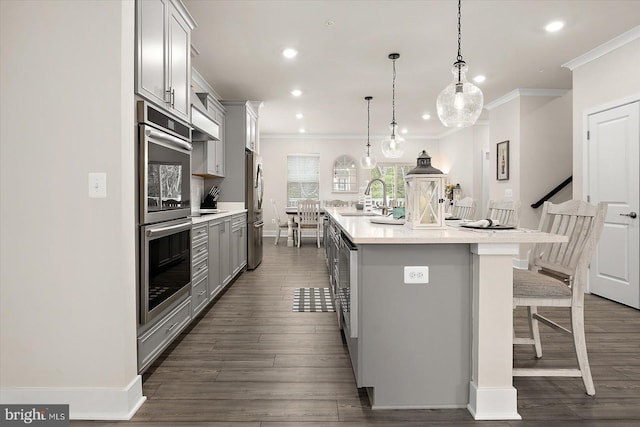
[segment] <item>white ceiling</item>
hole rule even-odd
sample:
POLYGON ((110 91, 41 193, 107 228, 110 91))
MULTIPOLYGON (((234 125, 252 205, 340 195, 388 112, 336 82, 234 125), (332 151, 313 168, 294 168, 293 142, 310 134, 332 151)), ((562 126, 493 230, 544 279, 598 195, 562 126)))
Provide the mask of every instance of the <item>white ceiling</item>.
MULTIPOLYGON (((435 106, 437 94, 453 79, 450 70, 457 53, 457 4, 456 0, 322 1, 289 0, 279 1, 232 1, 182 0, 199 26, 192 32, 192 45, 200 53, 193 58, 193 65, 223 99, 264 101, 260 114, 261 135, 299 135, 299 128, 304 126, 307 135, 366 136, 367 116, 365 96, 371 95, 371 136, 387 134, 391 118, 392 63, 387 54, 398 51, 396 86, 396 118, 400 128, 408 128, 405 138, 434 137, 448 130, 438 120, 435 106), (293 47, 300 52, 294 60, 287 60, 280 53, 286 47, 293 47), (304 92, 299 99, 289 93, 296 87, 304 92), (420 117, 429 112, 433 117, 427 122, 420 117), (295 119, 296 112, 304 112, 304 120, 295 119)), ((480 85, 486 104, 518 88, 571 89, 571 72, 562 65, 640 24, 640 0, 464 0, 462 4, 462 54, 469 67, 469 78, 483 73, 488 79, 480 85), (543 28, 551 20, 565 20, 565 28, 557 33, 546 33, 543 28)))

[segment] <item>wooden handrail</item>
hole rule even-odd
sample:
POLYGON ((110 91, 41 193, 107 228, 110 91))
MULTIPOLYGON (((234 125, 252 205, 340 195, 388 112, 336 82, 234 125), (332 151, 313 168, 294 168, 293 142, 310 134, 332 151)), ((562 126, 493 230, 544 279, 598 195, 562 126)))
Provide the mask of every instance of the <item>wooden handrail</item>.
POLYGON ((540 207, 545 201, 547 201, 561 190, 567 185, 572 182, 572 176, 571 176, 565 180, 548 193, 535 203, 531 204, 530 206, 535 209, 536 208, 540 207))

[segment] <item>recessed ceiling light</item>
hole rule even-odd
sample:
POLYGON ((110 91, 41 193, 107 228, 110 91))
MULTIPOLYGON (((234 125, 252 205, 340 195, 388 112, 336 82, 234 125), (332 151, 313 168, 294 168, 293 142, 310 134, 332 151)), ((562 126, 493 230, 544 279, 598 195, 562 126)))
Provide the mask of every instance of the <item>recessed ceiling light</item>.
POLYGON ((409 131, 405 128, 404 127, 401 131, 402 134, 407 134, 408 132, 409 131))
POLYGON ((295 115, 296 119, 301 119, 305 116, 301 113, 298 113, 295 115))
POLYGON ((551 22, 545 26, 545 30, 548 32, 556 32, 563 28, 564 26, 564 22, 560 21, 555 21, 551 22))
POLYGON ((300 128, 299 131, 300 133, 304 133, 307 131, 303 128, 300 128))
POLYGON ((292 90, 291 93, 293 96, 298 97, 302 95, 302 91, 298 89, 294 89, 296 90, 292 90))
POLYGON ((298 51, 292 48, 287 48, 282 51, 282 55, 286 58, 290 59, 295 57, 298 53, 298 51))
POLYGON ((422 119, 427 120, 429 120, 431 117, 432 116, 428 113, 426 113, 422 115, 422 119))
POLYGON ((481 83, 485 81, 486 79, 487 78, 483 75, 478 75, 474 77, 473 76, 473 81, 477 83, 481 83))

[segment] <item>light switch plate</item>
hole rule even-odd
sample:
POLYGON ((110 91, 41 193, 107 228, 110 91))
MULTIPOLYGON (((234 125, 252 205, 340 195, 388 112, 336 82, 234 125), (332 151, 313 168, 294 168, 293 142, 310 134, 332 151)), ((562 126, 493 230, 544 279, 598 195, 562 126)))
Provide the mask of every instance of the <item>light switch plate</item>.
POLYGON ((106 173, 89 173, 88 179, 89 191, 89 198, 107 198, 106 185, 106 173))
POLYGON ((424 284, 429 283, 429 266, 404 266, 404 284, 424 284))
POLYGON ((504 196, 506 198, 511 198, 513 195, 513 190, 511 189, 505 189, 504 196))

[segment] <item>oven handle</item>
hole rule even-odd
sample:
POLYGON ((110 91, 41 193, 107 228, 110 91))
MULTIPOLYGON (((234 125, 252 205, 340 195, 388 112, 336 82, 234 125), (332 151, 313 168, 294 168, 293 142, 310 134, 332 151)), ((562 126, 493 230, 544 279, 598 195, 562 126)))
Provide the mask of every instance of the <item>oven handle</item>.
POLYGON ((149 238, 156 237, 160 237, 189 229, 191 229, 192 225, 191 221, 165 227, 156 228, 148 229, 146 233, 149 238))
POLYGON ((155 138, 179 147, 189 151, 192 151, 193 148, 191 144, 181 139, 165 133, 153 129, 147 128, 145 131, 145 135, 149 137, 155 138))

